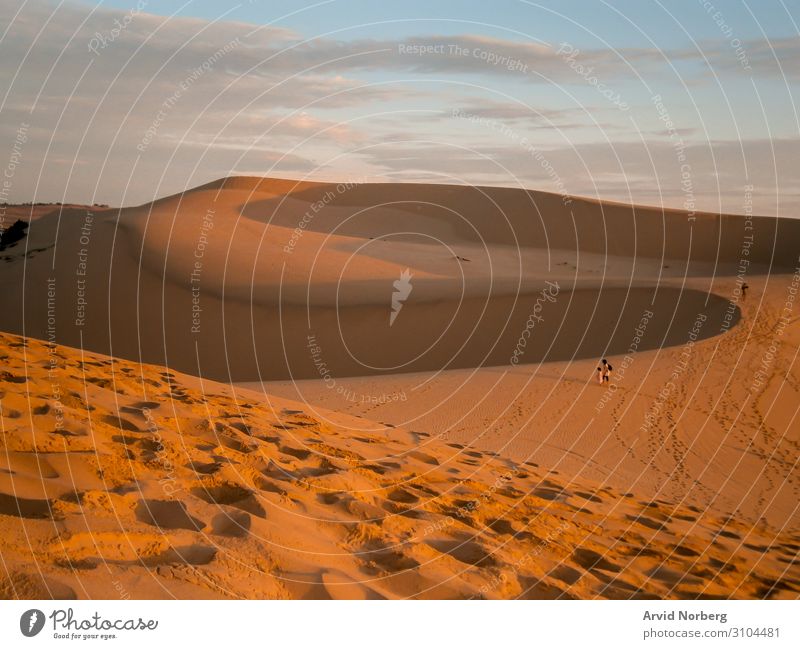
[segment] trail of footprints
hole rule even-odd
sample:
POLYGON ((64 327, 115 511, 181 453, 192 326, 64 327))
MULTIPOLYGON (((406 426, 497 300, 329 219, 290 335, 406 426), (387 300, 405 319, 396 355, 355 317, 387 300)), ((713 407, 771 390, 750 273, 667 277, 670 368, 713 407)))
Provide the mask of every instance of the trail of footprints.
POLYGON ((433 439, 425 433, 388 428, 380 434, 357 433, 312 417, 301 410, 237 401, 228 394, 201 394, 171 373, 134 364, 91 357, 82 364, 67 352, 60 354, 63 398, 57 405, 43 393, 45 365, 32 363, 49 352, 42 343, 2 335, 8 349, 0 382, 4 428, 0 491, 1 550, 7 571, 0 574, 0 595, 7 597, 109 597, 109 583, 123 583, 132 597, 157 583, 163 596, 244 597, 630 598, 797 597, 800 593, 799 534, 749 527, 731 517, 722 520, 664 501, 647 501, 594 484, 568 484, 532 461, 518 465, 495 454, 433 439), (47 485, 45 497, 24 497, 8 487, 33 478, 47 485), (64 429, 54 429, 55 407, 63 409, 64 429), (25 345, 27 372, 20 349, 25 345))
MULTIPOLYGON (((705 498, 712 500, 717 496, 714 490, 694 479, 685 466, 686 454, 694 452, 679 436, 673 433, 678 415, 691 396, 693 408, 704 411, 709 420, 725 431, 732 445, 740 449, 747 449, 770 469, 759 475, 764 484, 759 490, 756 510, 763 510, 779 486, 789 485, 795 495, 800 499, 800 488, 793 472, 800 441, 785 438, 765 421, 765 411, 772 403, 764 397, 768 387, 778 379, 797 392, 797 380, 791 373, 792 368, 782 367, 782 361, 776 357, 772 373, 760 388, 748 394, 749 386, 740 379, 747 377, 745 372, 733 378, 722 392, 704 389, 695 390, 696 383, 705 368, 690 364, 676 383, 676 390, 665 399, 663 405, 654 417, 645 439, 646 454, 638 459, 649 471, 656 471, 670 488, 666 493, 678 499, 691 490, 701 492, 705 498), (663 453, 669 454, 666 471, 658 465, 663 453), (742 409, 742 403, 750 398, 750 408, 742 409)), ((755 313, 748 313, 752 327, 738 327, 717 340, 717 356, 739 357, 742 347, 749 343, 759 350, 769 345, 779 315, 762 308, 757 317, 755 313)), ((612 419, 616 424, 613 430, 617 442, 622 446, 627 444, 618 429, 627 405, 625 394, 617 392, 616 404, 611 409, 612 419)), ((632 457, 638 457, 633 447, 630 452, 632 457)))

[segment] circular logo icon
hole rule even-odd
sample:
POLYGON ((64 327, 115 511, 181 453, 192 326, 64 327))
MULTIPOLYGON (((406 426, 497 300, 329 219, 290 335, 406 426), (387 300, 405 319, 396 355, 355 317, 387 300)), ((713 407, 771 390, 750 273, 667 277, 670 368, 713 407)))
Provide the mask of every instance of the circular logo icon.
POLYGON ((37 609, 30 609, 22 614, 20 621, 20 629, 23 635, 27 637, 31 637, 35 636, 43 629, 45 622, 45 616, 43 612, 37 609))

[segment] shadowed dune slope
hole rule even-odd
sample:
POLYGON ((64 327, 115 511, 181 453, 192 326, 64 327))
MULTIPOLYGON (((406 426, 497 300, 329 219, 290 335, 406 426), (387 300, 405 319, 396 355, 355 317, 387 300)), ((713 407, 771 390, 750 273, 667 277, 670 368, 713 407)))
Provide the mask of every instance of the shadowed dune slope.
POLYGON ((713 322, 725 317, 732 326, 739 319, 738 308, 722 297, 685 289, 686 276, 735 276, 745 246, 749 267, 794 266, 800 221, 754 218, 751 233, 743 217, 685 213, 597 202, 517 189, 408 184, 329 184, 243 177, 224 179, 138 207, 116 210, 64 207, 34 220, 25 239, 4 253, 0 276, 0 328, 130 359, 163 364, 196 375, 230 381, 319 377, 322 372, 351 376, 508 364, 542 291, 557 284, 558 298, 543 306, 548 313, 519 362, 594 357, 621 346, 620 331, 630 330, 653 303, 674 315, 651 332, 643 348, 675 344, 701 311, 713 322), (396 304, 396 284, 407 270, 410 283, 396 304))

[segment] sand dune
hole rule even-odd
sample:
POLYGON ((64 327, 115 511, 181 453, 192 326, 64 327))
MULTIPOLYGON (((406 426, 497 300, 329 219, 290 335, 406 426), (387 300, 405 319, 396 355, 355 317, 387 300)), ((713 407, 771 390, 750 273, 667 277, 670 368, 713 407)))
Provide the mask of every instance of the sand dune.
MULTIPOLYGON (((120 357, 162 364, 197 375, 229 381, 320 377, 320 364, 339 377, 507 364, 541 292, 556 283, 559 293, 527 354, 516 357, 522 363, 592 357, 625 344, 618 334, 652 302, 675 315, 647 334, 646 349, 677 343, 699 308, 717 322, 730 308, 733 324, 740 316, 729 295, 703 295, 687 290, 686 277, 735 276, 748 227, 745 217, 684 213, 574 199, 566 206, 561 196, 515 189, 402 184, 341 185, 233 177, 132 209, 100 210, 65 207, 35 219, 25 240, 5 254, 0 321, 2 330, 48 339, 54 326, 58 342, 120 357), (395 321, 390 321, 393 285, 408 268, 412 289, 395 321), (309 342, 324 350, 322 361, 309 352, 309 342)), ((755 218, 747 258, 751 272, 794 267, 800 221, 755 218)))
POLYGON ((698 507, 648 499, 585 480, 568 480, 558 471, 431 438, 426 432, 387 428, 379 433, 356 432, 366 422, 326 410, 322 419, 295 402, 260 395, 176 373, 161 367, 137 364, 3 334, 3 371, 0 377, 3 429, 0 476, 0 541, 3 560, 0 591, 3 597, 44 598, 262 597, 269 598, 493 598, 798 597, 800 577, 796 558, 800 537, 767 524, 751 525, 733 516, 712 516, 698 507))
POLYGON ((288 598, 517 597, 796 597, 800 593, 797 466, 800 447, 797 303, 799 221, 687 213, 606 203, 521 190, 430 185, 338 185, 233 177, 137 207, 112 210, 76 206, 36 207, 26 238, 2 252, 0 328, 5 357, 0 382, 3 435, 0 471, 1 595, 11 597, 280 597, 288 598), (593 375, 600 356, 609 356, 616 367, 612 387, 596 385, 593 375))

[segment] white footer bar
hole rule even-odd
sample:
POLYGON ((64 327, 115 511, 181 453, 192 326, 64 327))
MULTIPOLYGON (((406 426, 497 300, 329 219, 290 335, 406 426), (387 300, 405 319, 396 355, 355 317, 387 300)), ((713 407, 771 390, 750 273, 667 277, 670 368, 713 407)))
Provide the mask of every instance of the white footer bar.
POLYGON ((100 645, 119 649, 175 646, 189 649, 245 647, 303 647, 393 649, 452 647, 459 649, 516 649, 557 646, 600 648, 687 646, 738 647, 800 647, 800 601, 766 602, 724 601, 683 602, 521 601, 500 602, 414 601, 375 602, 319 601, 86 601, 82 602, 0 601, 0 636, 4 647, 83 647, 100 645))

